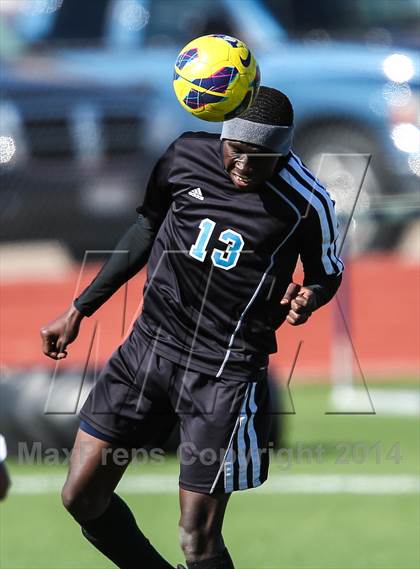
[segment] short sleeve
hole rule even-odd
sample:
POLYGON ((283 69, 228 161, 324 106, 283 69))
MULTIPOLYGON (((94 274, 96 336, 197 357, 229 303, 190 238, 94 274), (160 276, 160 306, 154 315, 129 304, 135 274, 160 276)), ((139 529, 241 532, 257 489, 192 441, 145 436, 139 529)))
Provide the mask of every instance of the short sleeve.
POLYGON ((166 215, 172 200, 171 184, 169 180, 171 171, 173 164, 175 152, 175 141, 166 151, 156 164, 150 176, 144 196, 143 203, 136 208, 137 212, 145 217, 147 217, 154 226, 159 227, 166 215))

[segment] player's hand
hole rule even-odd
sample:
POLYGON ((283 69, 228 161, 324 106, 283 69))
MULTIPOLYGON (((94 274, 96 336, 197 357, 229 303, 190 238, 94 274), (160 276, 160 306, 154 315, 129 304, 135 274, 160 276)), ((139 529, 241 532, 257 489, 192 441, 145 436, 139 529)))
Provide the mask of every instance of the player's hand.
POLYGON ((65 358, 67 355, 66 347, 76 339, 78 335, 81 321, 84 317, 73 304, 66 312, 51 322, 41 328, 40 332, 42 341, 42 350, 45 355, 53 359, 57 360, 65 358))
POLYGON ((306 322, 316 308, 316 299, 315 294, 312 290, 295 283, 290 283, 282 300, 281 301, 281 305, 289 305, 290 309, 286 318, 287 322, 294 326, 300 325, 306 322))

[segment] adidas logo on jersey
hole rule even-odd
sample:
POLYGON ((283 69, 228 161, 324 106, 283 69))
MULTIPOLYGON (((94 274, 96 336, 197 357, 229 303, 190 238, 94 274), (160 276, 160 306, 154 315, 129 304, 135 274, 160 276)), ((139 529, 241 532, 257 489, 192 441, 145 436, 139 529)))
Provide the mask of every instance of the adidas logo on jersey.
POLYGON ((203 195, 200 186, 189 191, 188 194, 189 195, 195 198, 200 200, 204 200, 204 196, 203 195))

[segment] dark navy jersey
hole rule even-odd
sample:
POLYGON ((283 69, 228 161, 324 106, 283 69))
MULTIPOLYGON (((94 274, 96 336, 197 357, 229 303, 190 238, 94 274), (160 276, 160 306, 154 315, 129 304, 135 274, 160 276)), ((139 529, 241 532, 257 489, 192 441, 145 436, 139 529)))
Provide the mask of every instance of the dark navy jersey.
POLYGON ((151 176, 143 204, 136 210, 152 221, 158 231, 149 257, 143 309, 136 326, 151 342, 156 352, 187 367, 219 377, 252 380, 267 364, 268 354, 276 351, 275 331, 285 319, 289 308, 279 304, 292 277, 299 255, 304 267, 306 285, 321 284, 338 279, 344 267, 336 251, 337 227, 333 203, 326 190, 291 151, 286 165, 257 191, 238 190, 223 167, 222 143, 218 135, 199 133, 184 133, 172 144, 157 164, 151 176))

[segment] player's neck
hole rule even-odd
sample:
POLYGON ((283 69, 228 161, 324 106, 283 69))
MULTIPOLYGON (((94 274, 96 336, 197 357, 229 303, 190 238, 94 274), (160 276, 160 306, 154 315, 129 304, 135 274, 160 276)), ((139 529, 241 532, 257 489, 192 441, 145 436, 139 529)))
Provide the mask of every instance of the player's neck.
POLYGON ((275 172, 278 173, 284 168, 285 168, 290 158, 291 153, 289 152, 288 156, 280 157, 278 160, 276 167, 275 172))

